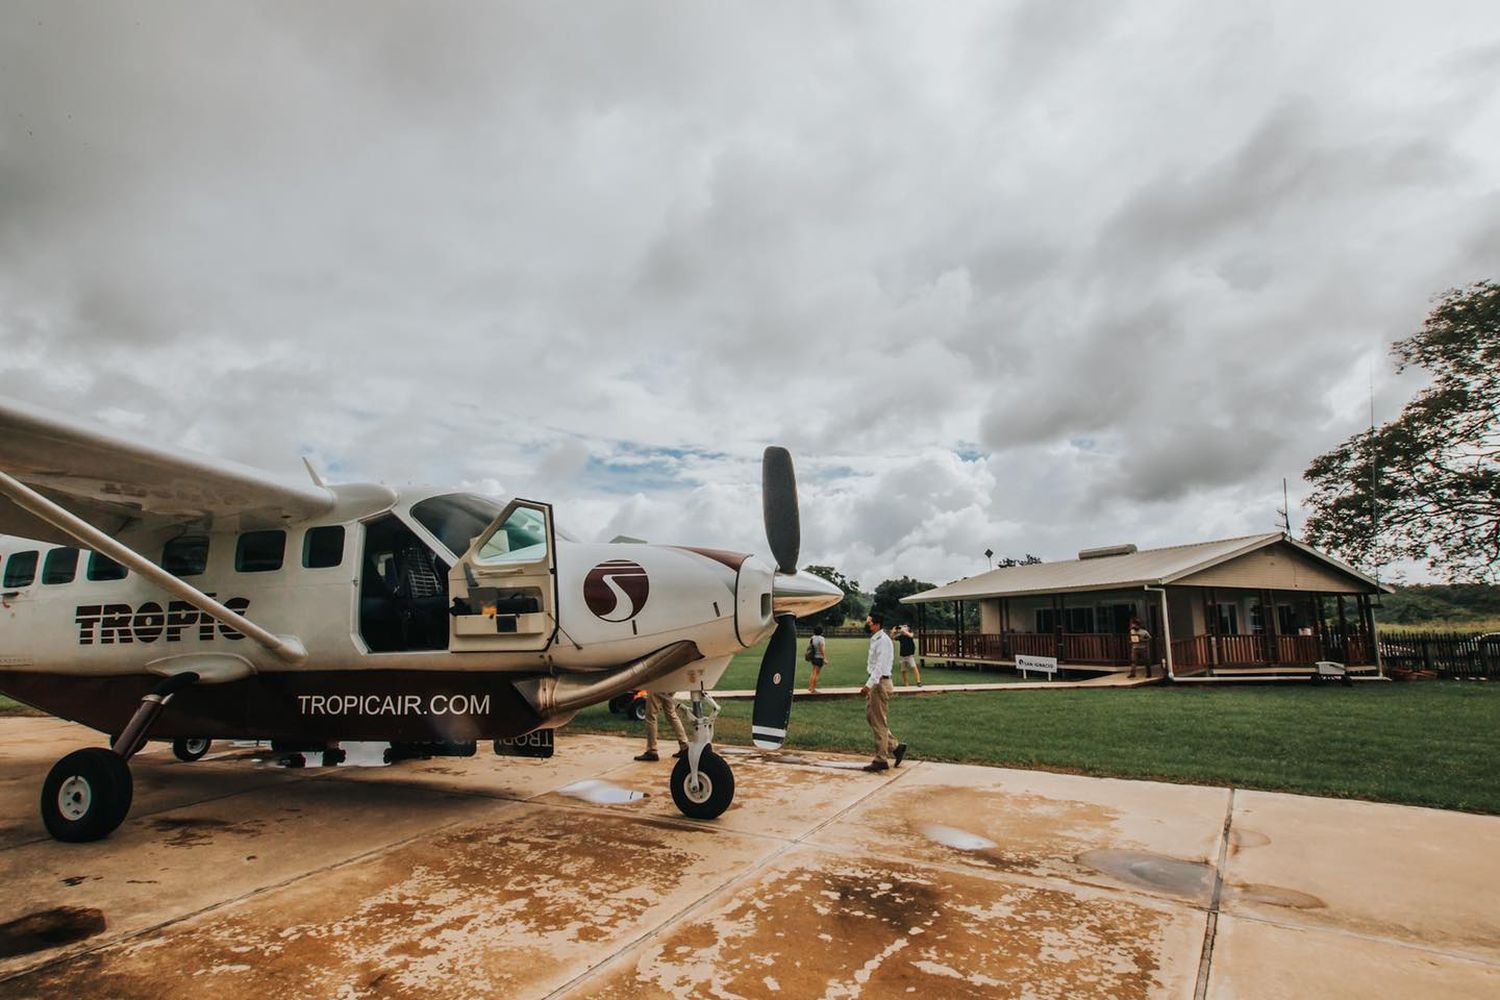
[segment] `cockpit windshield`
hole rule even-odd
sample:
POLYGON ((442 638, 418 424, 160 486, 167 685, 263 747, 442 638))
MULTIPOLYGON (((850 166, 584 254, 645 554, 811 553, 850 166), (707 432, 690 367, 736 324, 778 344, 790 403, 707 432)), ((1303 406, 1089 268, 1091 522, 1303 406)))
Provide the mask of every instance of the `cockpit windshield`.
MULTIPOLYGON (((448 494, 422 500, 411 507, 411 515, 430 532, 457 558, 466 552, 471 544, 504 510, 504 505, 485 497, 471 494, 448 494)), ((557 536, 568 541, 574 540, 560 529, 555 529, 557 536)))

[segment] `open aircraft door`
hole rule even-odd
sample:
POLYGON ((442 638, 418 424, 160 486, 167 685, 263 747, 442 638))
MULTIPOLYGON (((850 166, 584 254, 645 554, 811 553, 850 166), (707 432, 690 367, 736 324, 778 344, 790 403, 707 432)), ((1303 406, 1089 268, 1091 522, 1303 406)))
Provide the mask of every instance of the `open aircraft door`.
POLYGON ((556 545, 551 505, 519 499, 512 502, 473 542, 450 573, 450 593, 453 597, 450 651, 539 651, 548 648, 557 630, 556 545))

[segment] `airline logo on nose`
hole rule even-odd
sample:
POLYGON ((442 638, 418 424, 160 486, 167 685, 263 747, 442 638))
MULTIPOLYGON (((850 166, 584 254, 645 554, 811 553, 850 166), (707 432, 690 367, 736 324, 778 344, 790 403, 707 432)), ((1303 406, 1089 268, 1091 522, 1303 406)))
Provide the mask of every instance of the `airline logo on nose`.
POLYGON ((586 576, 583 587, 585 603, 596 616, 609 622, 625 622, 636 616, 643 609, 649 594, 649 580, 645 569, 637 563, 627 560, 611 560, 595 566, 586 576))

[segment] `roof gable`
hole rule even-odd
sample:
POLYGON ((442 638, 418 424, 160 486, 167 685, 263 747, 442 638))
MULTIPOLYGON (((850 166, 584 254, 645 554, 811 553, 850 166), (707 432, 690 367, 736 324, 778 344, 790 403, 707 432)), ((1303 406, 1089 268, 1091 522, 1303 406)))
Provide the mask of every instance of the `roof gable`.
POLYGON ((1274 532, 1100 557, 1000 568, 902 599, 904 604, 992 597, 1106 590, 1173 584, 1196 585, 1197 579, 1208 579, 1211 573, 1218 586, 1274 586, 1278 589, 1328 589, 1317 585, 1332 583, 1339 591, 1372 592, 1380 588, 1379 584, 1349 567, 1278 532, 1274 532), (1297 579, 1304 585, 1288 587, 1250 582, 1227 583, 1236 573, 1252 567, 1258 569, 1254 579, 1297 579), (1256 553, 1273 549, 1281 555, 1268 561, 1280 570, 1279 576, 1252 558, 1256 553))

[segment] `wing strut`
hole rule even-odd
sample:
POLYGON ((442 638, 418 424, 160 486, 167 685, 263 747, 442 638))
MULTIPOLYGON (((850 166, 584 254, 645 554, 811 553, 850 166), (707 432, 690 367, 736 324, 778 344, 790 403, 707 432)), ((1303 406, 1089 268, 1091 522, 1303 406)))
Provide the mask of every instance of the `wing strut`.
POLYGON ((249 637, 288 663, 296 664, 306 660, 307 652, 296 636, 277 636, 164 570, 152 562, 4 472, 0 472, 0 492, 22 508, 78 541, 82 546, 101 553, 132 570, 156 585, 187 602, 227 626, 249 637))

